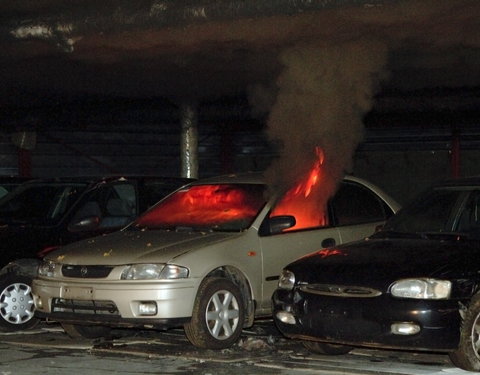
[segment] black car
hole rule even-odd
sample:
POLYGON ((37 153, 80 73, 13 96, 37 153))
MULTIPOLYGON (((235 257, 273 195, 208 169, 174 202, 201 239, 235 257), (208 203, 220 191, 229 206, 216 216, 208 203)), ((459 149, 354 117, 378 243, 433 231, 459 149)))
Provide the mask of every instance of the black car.
POLYGON ((0 198, 1 198, 10 192, 23 183, 33 179, 28 177, 14 176, 8 176, 2 175, 4 176, 0 176, 0 198))
POLYGON ((39 179, 26 182, 10 193, 0 199, 0 268, 3 267, 0 272, 0 330, 18 330, 32 327, 37 321, 33 318, 34 308, 30 287, 31 280, 36 274, 39 259, 48 252, 65 244, 119 230, 165 196, 192 180, 184 178, 144 176, 112 176, 108 177, 83 177, 39 179))
POLYGON ((273 298, 275 322, 280 331, 288 337, 302 340, 307 348, 315 352, 326 354, 347 354, 354 346, 447 352, 455 365, 465 370, 480 371, 480 178, 467 178, 434 186, 392 217, 380 231, 363 240, 318 251, 296 261, 285 267, 273 298))

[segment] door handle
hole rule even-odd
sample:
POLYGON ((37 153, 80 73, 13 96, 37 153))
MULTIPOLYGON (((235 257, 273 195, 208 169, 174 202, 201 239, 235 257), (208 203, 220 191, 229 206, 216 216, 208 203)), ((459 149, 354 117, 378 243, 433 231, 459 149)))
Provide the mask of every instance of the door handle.
POLYGON ((331 247, 336 245, 336 242, 334 238, 325 238, 321 243, 322 248, 324 248, 331 247))

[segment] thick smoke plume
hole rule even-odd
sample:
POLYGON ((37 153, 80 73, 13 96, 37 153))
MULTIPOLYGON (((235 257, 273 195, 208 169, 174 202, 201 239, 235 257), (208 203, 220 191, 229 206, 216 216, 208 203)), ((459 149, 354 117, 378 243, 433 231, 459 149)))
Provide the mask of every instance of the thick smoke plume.
POLYGON ((274 142, 279 144, 280 155, 266 172, 269 185, 275 192, 282 193, 296 184, 309 173, 310 169, 318 158, 318 147, 323 151, 322 178, 317 188, 326 200, 333 194, 338 183, 351 166, 354 153, 363 136, 363 117, 372 108, 372 100, 381 80, 386 77, 385 66, 387 58, 387 48, 380 42, 366 40, 331 46, 304 45, 292 47, 281 54, 281 60, 285 67, 277 82, 279 92, 268 119, 268 136, 274 142))

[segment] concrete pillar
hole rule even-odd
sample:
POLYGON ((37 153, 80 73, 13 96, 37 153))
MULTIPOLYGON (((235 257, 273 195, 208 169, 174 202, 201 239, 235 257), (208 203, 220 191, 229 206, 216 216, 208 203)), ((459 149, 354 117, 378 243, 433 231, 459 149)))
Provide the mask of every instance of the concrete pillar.
POLYGON ((196 103, 192 102, 183 102, 180 106, 181 136, 181 177, 192 178, 198 178, 198 109, 196 103))

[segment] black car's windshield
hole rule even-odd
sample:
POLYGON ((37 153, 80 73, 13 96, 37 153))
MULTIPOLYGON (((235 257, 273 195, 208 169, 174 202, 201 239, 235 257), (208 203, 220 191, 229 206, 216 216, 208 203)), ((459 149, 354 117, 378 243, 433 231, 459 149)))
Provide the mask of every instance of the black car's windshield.
POLYGON ((54 225, 60 221, 63 215, 79 197, 82 192, 86 189, 87 185, 79 183, 39 183, 27 183, 19 187, 11 193, 0 199, 0 220, 4 222, 13 222, 32 223, 48 225, 54 225))
POLYGON ((424 194, 394 216, 385 224, 383 232, 403 234, 409 233, 421 235, 428 235, 454 233, 469 233, 480 230, 480 191, 464 188, 452 189, 454 188, 444 188, 442 189, 434 189, 424 194))
POLYGON ((133 228, 162 229, 173 229, 184 228, 194 230, 208 230, 241 231, 247 228, 252 222, 265 204, 264 194, 265 186, 258 184, 206 184, 187 187, 178 191, 158 204, 135 221, 133 228))

